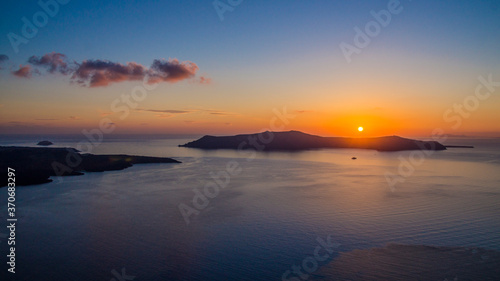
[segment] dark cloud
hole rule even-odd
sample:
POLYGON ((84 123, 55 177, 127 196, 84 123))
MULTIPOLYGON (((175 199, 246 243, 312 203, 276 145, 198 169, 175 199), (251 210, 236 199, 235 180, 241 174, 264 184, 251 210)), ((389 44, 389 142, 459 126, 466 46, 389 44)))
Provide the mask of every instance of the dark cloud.
POLYGON ((69 70, 66 55, 59 53, 52 52, 44 55, 41 57, 33 56, 28 59, 29 63, 35 66, 39 66, 47 68, 48 72, 53 73, 57 72, 63 74, 67 74, 71 71, 69 70))
MULTIPOLYGON (((29 78, 32 73, 43 74, 37 69, 32 69, 31 66, 42 68, 46 69, 45 73, 59 73, 65 75, 71 75, 71 81, 85 87, 103 87, 118 82, 144 80, 151 84, 166 82, 175 83, 187 79, 194 78, 199 68, 195 63, 188 61, 181 62, 176 59, 158 59, 154 60, 150 68, 134 62, 129 62, 125 64, 104 60, 85 60, 82 62, 75 62, 69 63, 65 54, 53 52, 43 55, 42 57, 32 56, 27 61, 31 65, 21 66, 19 70, 12 72, 15 76, 29 78)), ((211 82, 210 78, 202 77, 191 81, 196 81, 202 84, 207 84, 211 82)))
POLYGON ((154 61, 148 73, 149 78, 148 83, 158 83, 163 81, 168 82, 174 83, 182 80, 194 77, 199 68, 196 64, 188 61, 180 62, 176 59, 171 59, 167 60, 154 60, 154 61))
POLYGON ((73 71, 72 79, 82 86, 95 87, 106 86, 112 83, 127 81, 131 81, 142 80, 145 76, 146 72, 146 68, 138 63, 130 62, 125 65, 109 61, 99 60, 86 60, 79 64, 74 72, 73 71))
POLYGON ((27 78, 31 77, 32 73, 31 68, 32 67, 28 65, 22 66, 24 65, 20 65, 18 70, 14 71, 12 71, 12 74, 18 77, 27 78))

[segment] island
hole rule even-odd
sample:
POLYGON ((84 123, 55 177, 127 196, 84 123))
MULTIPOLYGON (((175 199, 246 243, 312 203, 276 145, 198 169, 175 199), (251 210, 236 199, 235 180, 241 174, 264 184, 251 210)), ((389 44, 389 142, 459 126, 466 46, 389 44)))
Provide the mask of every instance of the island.
POLYGON ((163 157, 132 156, 128 155, 104 155, 82 154, 77 150, 73 148, 58 148, 20 147, 10 146, 8 147, 0 146, 0 168, 3 172, 0 175, 1 182, 0 187, 7 186, 8 175, 7 170, 10 168, 15 170, 15 180, 16 186, 46 183, 52 181, 49 177, 56 176, 62 176, 83 175, 83 172, 100 172, 116 170, 121 170, 130 167, 134 164, 157 163, 182 163, 174 159, 163 157))
POLYGON ((252 149, 264 151, 296 151, 313 149, 334 148, 343 148, 370 149, 380 151, 426 150, 446 150, 446 147, 437 141, 423 141, 404 138, 397 136, 391 136, 368 138, 325 137, 307 134, 299 131, 273 132, 266 131, 261 133, 253 134, 246 134, 231 136, 211 136, 207 135, 199 139, 179 146, 184 147, 206 149, 252 149))
POLYGON ((42 146, 49 146, 53 144, 51 141, 43 140, 45 141, 41 141, 37 143, 37 145, 42 146))

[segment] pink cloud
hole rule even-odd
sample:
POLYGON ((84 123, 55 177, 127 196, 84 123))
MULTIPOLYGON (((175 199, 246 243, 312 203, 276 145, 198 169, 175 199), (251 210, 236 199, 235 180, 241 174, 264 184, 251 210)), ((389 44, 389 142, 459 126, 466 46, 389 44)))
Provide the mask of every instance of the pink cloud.
POLYGON ((27 65, 23 66, 24 65, 20 65, 18 70, 12 72, 12 74, 18 77, 27 78, 31 77, 31 66, 27 65))
POLYGON ((33 56, 29 58, 28 62, 33 65, 37 66, 46 67, 50 73, 58 72, 62 74, 67 74, 71 71, 68 69, 68 65, 66 57, 64 54, 52 52, 44 55, 40 58, 33 56))

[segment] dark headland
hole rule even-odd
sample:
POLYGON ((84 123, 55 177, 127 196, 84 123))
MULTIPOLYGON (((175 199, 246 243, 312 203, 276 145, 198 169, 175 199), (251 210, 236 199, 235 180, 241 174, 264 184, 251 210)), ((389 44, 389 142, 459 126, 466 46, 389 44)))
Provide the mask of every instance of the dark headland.
POLYGON ((183 147, 206 149, 254 149, 268 151, 296 151, 312 149, 333 148, 344 148, 371 149, 381 151, 425 150, 446 150, 446 147, 435 141, 422 141, 404 138, 397 136, 390 136, 370 138, 321 137, 321 136, 312 135, 297 131, 277 132, 265 132, 254 134, 246 134, 231 136, 205 136, 197 140, 178 146, 183 147))
POLYGON ((72 148, 22 147, 4 147, 0 146, 0 169, 5 172, 0 173, 1 182, 0 187, 7 186, 7 168, 15 169, 15 175, 16 185, 30 185, 51 182, 50 176, 60 176, 81 175, 85 172, 99 172, 126 169, 134 164, 155 163, 181 163, 178 161, 170 158, 160 157, 133 156, 125 155, 106 155, 80 154, 77 150, 72 148))

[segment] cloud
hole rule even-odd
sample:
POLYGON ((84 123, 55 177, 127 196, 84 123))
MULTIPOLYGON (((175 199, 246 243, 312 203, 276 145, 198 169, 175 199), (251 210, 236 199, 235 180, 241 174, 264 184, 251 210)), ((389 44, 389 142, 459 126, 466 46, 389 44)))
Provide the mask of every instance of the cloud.
POLYGON ((164 110, 148 109, 142 109, 140 108, 136 110, 139 111, 151 112, 158 113, 167 113, 178 114, 182 114, 194 112, 194 110, 176 110, 168 109, 164 110))
POLYGON ((125 65, 108 61, 100 60, 88 60, 76 65, 78 65, 71 78, 79 84, 83 86, 94 87, 98 87, 107 86, 112 83, 127 81, 131 81, 142 80, 146 73, 146 68, 143 66, 134 62, 130 62, 125 65))
POLYGON ((223 112, 211 112, 208 114, 222 116, 227 116, 232 115, 234 114, 223 112))
POLYGON ((155 59, 149 68, 138 63, 133 62, 121 63, 98 59, 94 60, 85 60, 81 62, 69 62, 65 54, 53 52, 39 57, 35 56, 31 56, 28 60, 29 65, 23 66, 21 65, 19 70, 12 72, 15 76, 29 78, 33 72, 39 74, 56 74, 71 75, 71 81, 83 87, 104 87, 114 83, 143 80, 150 84, 165 82, 174 83, 187 79, 191 79, 201 84, 209 84, 211 79, 203 76, 198 79, 194 79, 199 68, 195 63, 188 61, 181 62, 177 59, 155 59), (42 73, 38 68, 46 70, 42 73), (36 70, 31 68, 36 66, 36 70))
POLYGON ((205 109, 201 110, 200 111, 206 112, 211 115, 224 116, 234 116, 238 115, 238 114, 230 112, 222 111, 218 110, 205 109))
POLYGON ((213 79, 204 76, 200 76, 202 77, 199 77, 199 83, 202 84, 211 84, 212 80, 213 79))
POLYGON ((55 121, 59 119, 49 118, 38 118, 33 120, 42 121, 55 121))
POLYGON ((177 59, 161 60, 156 59, 153 63, 148 73, 149 78, 147 82, 152 84, 162 82, 162 81, 174 83, 182 80, 194 77, 199 68, 195 63, 189 61, 181 62, 180 63, 177 59))
POLYGON ((295 110, 296 113, 300 114, 307 113, 311 113, 315 111, 312 110, 295 110))
POLYGON ((136 109, 136 111, 141 112, 147 112, 158 113, 154 115, 161 118, 168 118, 176 116, 176 115, 192 113, 204 113, 212 115, 221 116, 237 116, 238 114, 230 112, 220 111, 221 110, 205 109, 187 109, 183 110, 169 109, 152 109, 138 108, 140 109, 136 109))
POLYGON ((32 67, 28 65, 22 66, 24 65, 20 65, 18 70, 14 71, 12 71, 12 74, 18 77, 27 78, 31 77, 32 73, 31 68, 32 67))
POLYGON ((68 119, 75 120, 80 120, 81 118, 77 116, 69 116, 68 119))
POLYGON ((163 118, 170 118, 174 116, 173 114, 162 113, 160 114, 155 114, 156 117, 163 118))
POLYGON ((63 74, 67 74, 71 71, 68 66, 66 55, 59 53, 52 52, 44 55, 39 58, 36 56, 31 56, 28 60, 29 63, 35 66, 45 67, 49 73, 53 73, 57 72, 63 74))
POLYGON ((150 109, 138 108, 140 109, 136 109, 136 111, 141 112, 149 112, 156 113, 155 116, 161 118, 169 118, 173 117, 177 115, 190 113, 198 111, 196 110, 185 110, 165 109, 150 109))

